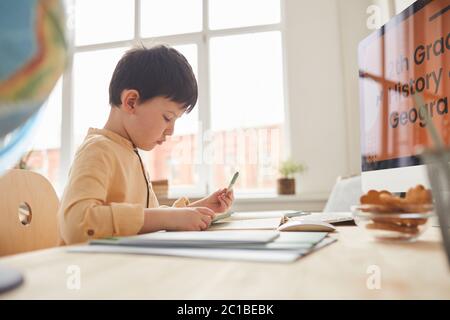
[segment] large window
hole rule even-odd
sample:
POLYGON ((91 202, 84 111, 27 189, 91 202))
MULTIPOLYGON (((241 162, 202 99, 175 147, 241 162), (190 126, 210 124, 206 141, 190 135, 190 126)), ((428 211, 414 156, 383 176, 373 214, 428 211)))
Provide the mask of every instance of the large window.
POLYGON ((284 82, 282 0, 68 0, 68 10, 72 26, 73 58, 63 80, 55 90, 54 96, 63 101, 62 116, 57 111, 48 109, 54 119, 54 128, 47 128, 46 137, 62 137, 63 143, 48 141, 38 150, 57 150, 57 158, 61 157, 62 178, 66 176, 75 150, 81 143, 89 127, 103 127, 109 113, 108 96, 108 85, 115 66, 123 53, 135 44, 142 43, 147 46, 162 43, 173 46, 184 54, 194 69, 199 85, 199 100, 194 110, 177 121, 174 136, 164 144, 147 153, 143 153, 152 180, 169 179, 170 195, 203 195, 227 184, 235 170, 240 170, 241 175, 235 187, 236 194, 275 192, 278 165, 286 149, 284 133, 284 82))
POLYGON ((215 189, 225 185, 227 179, 232 176, 235 168, 239 168, 242 174, 239 180, 239 190, 246 193, 267 192, 274 188, 274 182, 276 178, 276 168, 280 155, 281 126, 284 116, 281 35, 279 31, 265 32, 218 37, 213 37, 210 42, 210 90, 211 94, 210 117, 210 127, 213 136, 214 156, 212 163, 211 184, 215 189))
POLYGON ((79 146, 82 142, 89 128, 91 127, 102 128, 108 117, 110 107, 108 103, 109 99, 108 89, 110 80, 114 69, 118 61, 127 48, 114 48, 112 49, 105 49, 79 52, 75 53, 73 63, 73 70, 72 74, 73 78, 73 134, 75 146, 79 146))
POLYGON ((35 171, 47 177, 56 189, 60 190, 62 186, 59 179, 61 172, 61 163, 60 159, 61 155, 61 126, 62 104, 62 82, 60 78, 42 109, 42 119, 45 119, 37 129, 33 144, 28 152, 24 155, 22 159, 28 169, 35 171))

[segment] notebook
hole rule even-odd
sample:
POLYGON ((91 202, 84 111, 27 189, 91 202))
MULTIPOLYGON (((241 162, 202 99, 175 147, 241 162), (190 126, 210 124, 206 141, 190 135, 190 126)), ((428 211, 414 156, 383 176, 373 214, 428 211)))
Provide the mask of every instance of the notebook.
POLYGON ((275 230, 283 223, 294 217, 299 217, 309 214, 302 211, 288 210, 284 210, 280 211, 268 211, 246 212, 233 212, 232 214, 224 215, 219 219, 214 220, 208 230, 275 230))
POLYGON ((223 219, 230 217, 234 212, 228 212, 220 214, 215 215, 215 216, 211 222, 212 223, 214 223, 223 219))
POLYGON ((261 219, 278 218, 287 217, 285 218, 298 217, 309 214, 302 211, 288 210, 284 210, 282 211, 269 211, 247 212, 228 212, 216 215, 212 221, 212 225, 213 224, 222 220, 227 219, 228 221, 239 220, 261 219))
POLYGON ((351 212, 329 212, 325 213, 321 212, 284 211, 283 211, 263 211, 259 212, 234 212, 232 216, 215 222, 208 230, 277 230, 280 226, 289 221, 313 221, 332 223, 336 223, 353 221, 353 217, 351 212))
POLYGON ((223 246, 258 245, 265 244, 272 241, 278 237, 279 233, 275 231, 252 231, 248 232, 230 231, 204 232, 205 231, 167 232, 163 231, 128 237, 110 238, 93 240, 88 243, 92 245, 112 245, 135 246, 160 247, 212 247, 223 246))
POLYGON ((232 230, 276 230, 284 220, 284 216, 280 218, 258 219, 239 220, 225 219, 215 223, 211 225, 208 229, 210 231, 216 231, 221 230, 219 231, 232 230))
POLYGON ((309 221, 320 221, 330 223, 332 224, 346 222, 350 222, 354 220, 352 212, 311 212, 308 214, 303 216, 293 217, 292 220, 309 221))
POLYGON ((81 246, 75 246, 68 249, 68 252, 77 253, 125 254, 140 255, 174 256, 178 257, 199 258, 208 259, 231 260, 261 262, 284 263, 293 262, 303 255, 310 252, 302 254, 296 251, 282 250, 246 250, 232 249, 210 248, 168 248, 136 247, 118 246, 110 245, 94 246, 85 245, 81 246))
POLYGON ((272 219, 277 218, 279 219, 284 218, 288 218, 304 216, 310 214, 302 211, 288 210, 279 210, 277 211, 273 211, 239 212, 234 212, 233 215, 228 218, 227 221, 242 220, 265 219, 272 219))
POLYGON ((335 241, 334 239, 328 238, 326 232, 281 232, 275 231, 281 222, 287 219, 287 213, 293 216, 301 214, 296 211, 267 211, 255 218, 255 213, 235 213, 212 226, 213 230, 197 232, 157 232, 143 235, 95 240, 90 241, 89 245, 73 246, 68 248, 68 252, 137 254, 152 255, 175 256, 214 259, 274 262, 292 262, 303 256, 308 254, 335 241), (233 230, 220 230, 225 225, 236 228, 233 230), (214 227, 220 228, 214 232, 214 227), (246 229, 239 231, 235 229, 246 229))
MULTIPOLYGON (((72 246, 68 248, 68 252, 83 253, 109 253, 132 254, 151 255, 174 256, 214 259, 267 262, 276 262, 281 263, 288 262, 292 262, 303 256, 315 251, 336 241, 335 239, 326 237, 327 233, 313 233, 300 232, 296 233, 279 233, 273 240, 266 243, 261 242, 257 243, 248 242, 244 244, 237 245, 233 242, 212 245, 198 244, 194 246, 180 246, 176 245, 172 246, 134 245, 122 245, 117 242, 93 241, 90 243, 98 245, 90 245, 72 246)), ((239 232, 239 234, 230 231, 229 234, 233 234, 241 238, 248 233, 269 235, 267 232, 251 231, 239 232)), ((212 232, 204 231, 203 234, 214 234, 219 232, 212 232)), ((134 237, 119 238, 119 239, 134 238, 134 237)), ((208 235, 207 238, 212 237, 208 235)))

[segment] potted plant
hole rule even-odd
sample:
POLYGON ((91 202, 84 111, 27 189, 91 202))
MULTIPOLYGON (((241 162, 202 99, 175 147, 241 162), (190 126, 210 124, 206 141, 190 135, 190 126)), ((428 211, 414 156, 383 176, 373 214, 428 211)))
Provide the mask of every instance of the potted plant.
POLYGON ((301 164, 290 159, 282 162, 279 168, 279 172, 282 177, 277 180, 277 190, 278 194, 283 195, 291 195, 296 193, 295 186, 295 180, 294 176, 295 174, 304 172, 306 169, 305 165, 301 164))
POLYGON ((33 152, 33 150, 29 150, 25 155, 21 157, 19 161, 14 168, 15 169, 19 169, 30 170, 31 168, 29 164, 28 163, 31 156, 33 152))

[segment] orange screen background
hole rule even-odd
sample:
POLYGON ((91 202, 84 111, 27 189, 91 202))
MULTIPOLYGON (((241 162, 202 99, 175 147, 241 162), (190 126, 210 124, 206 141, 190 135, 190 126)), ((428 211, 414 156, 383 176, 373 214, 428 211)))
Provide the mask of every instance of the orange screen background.
MULTIPOLYGON (((441 99, 448 98, 450 89, 450 48, 446 48, 446 39, 450 32, 450 0, 435 0, 425 6, 405 19, 398 17, 387 25, 384 34, 373 34, 361 42, 359 50, 361 104, 362 155, 368 163, 407 157, 416 155, 418 146, 433 146, 432 142, 426 127, 421 127, 418 113, 415 123, 409 121, 405 124, 400 124, 395 128, 391 127, 390 117, 395 113, 409 112, 416 106, 413 96, 405 97, 394 90, 394 86, 399 82, 403 85, 419 78, 429 76, 430 89, 421 92, 425 103, 435 102, 441 99), (419 65, 415 64, 414 57, 416 48, 423 44, 426 54, 428 45, 432 45, 443 37, 444 53, 436 57, 431 47, 429 58, 419 65), (442 67, 442 71, 439 88, 437 93, 434 78, 430 78, 432 71, 437 77, 442 67)), ((449 114, 439 115, 435 109, 432 120, 446 145, 450 145, 450 135, 449 114)), ((440 45, 436 44, 436 49, 440 51, 440 45)), ((441 101, 440 109, 443 110, 444 105, 441 101)), ((409 116, 414 119, 414 111, 409 116)))

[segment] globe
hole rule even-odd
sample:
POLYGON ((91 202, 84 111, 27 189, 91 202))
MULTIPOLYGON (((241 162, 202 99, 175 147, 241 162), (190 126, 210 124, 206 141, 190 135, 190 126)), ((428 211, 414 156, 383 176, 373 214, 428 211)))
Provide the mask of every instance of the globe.
POLYGON ((0 5, 0 146, 0 175, 6 170, 14 166, 33 141, 33 134, 43 119, 41 110, 65 68, 68 54, 65 32, 65 13, 62 1, 58 0, 1 0, 0 5))

